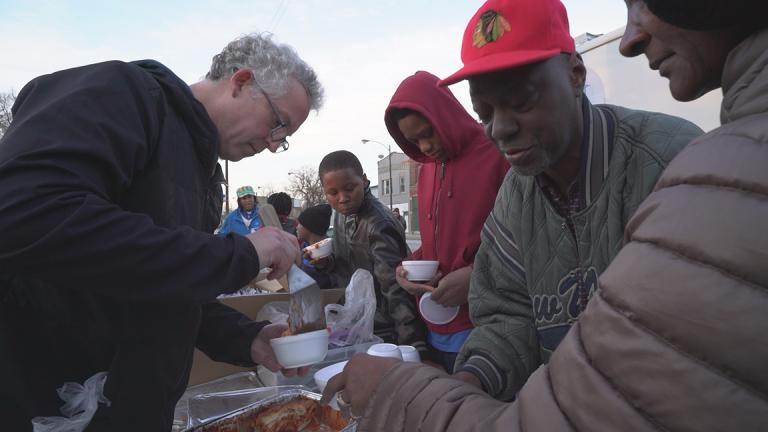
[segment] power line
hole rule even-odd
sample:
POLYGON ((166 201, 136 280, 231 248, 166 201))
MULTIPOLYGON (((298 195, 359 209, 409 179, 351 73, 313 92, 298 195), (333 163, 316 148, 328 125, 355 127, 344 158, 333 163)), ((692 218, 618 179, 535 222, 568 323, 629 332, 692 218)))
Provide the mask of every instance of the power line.
POLYGON ((278 6, 275 11, 272 18, 269 31, 273 33, 275 32, 275 30, 284 16, 287 10, 288 5, 287 4, 287 0, 282 0, 278 6))

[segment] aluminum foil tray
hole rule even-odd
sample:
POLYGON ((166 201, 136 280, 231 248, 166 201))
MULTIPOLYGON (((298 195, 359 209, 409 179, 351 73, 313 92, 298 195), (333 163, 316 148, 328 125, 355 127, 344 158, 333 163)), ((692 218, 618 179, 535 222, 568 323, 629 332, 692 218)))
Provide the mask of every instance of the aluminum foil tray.
MULTIPOLYGON (((190 423, 194 425, 188 428, 184 432, 205 432, 213 430, 215 426, 219 426, 236 418, 249 415, 254 411, 273 404, 285 402, 300 397, 304 397, 320 401, 321 395, 310 391, 300 386, 280 386, 232 392, 206 394, 195 397, 189 400, 190 410, 190 423), (207 415, 192 415, 197 412, 204 412, 206 409, 216 411, 227 405, 227 403, 219 404, 221 402, 235 403, 239 400, 244 400, 256 398, 260 399, 225 414, 214 418, 205 418, 207 415)), ((341 432, 356 432, 356 422, 352 421, 341 432)), ((231 432, 241 432, 234 428, 231 432)))

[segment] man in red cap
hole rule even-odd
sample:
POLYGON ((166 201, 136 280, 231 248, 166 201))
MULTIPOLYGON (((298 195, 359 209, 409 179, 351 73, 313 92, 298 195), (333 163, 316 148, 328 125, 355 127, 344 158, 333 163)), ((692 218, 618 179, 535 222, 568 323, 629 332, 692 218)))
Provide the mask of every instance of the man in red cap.
POLYGON ((584 93, 586 70, 570 36, 565 8, 558 0, 491 0, 478 10, 466 29, 462 49, 463 68, 440 83, 446 85, 468 78, 473 106, 489 136, 510 163, 515 174, 507 177, 482 233, 482 243, 474 265, 469 296, 472 321, 476 326, 456 359, 456 377, 479 386, 496 399, 511 400, 536 368, 545 363, 586 306, 598 286, 598 278, 621 248, 624 229, 631 215, 650 192, 667 163, 701 130, 681 118, 606 105, 592 105, 584 93))
POLYGON ((670 91, 677 100, 691 100, 721 85, 724 95, 721 116, 723 126, 693 141, 670 164, 626 228, 627 243, 600 278, 600 289, 552 356, 551 361, 533 374, 512 405, 496 401, 479 390, 422 365, 358 354, 325 388, 325 400, 336 392, 341 403, 351 402, 351 411, 362 416, 357 430, 398 432, 413 431, 639 431, 764 431, 768 417, 768 346, 765 342, 768 281, 765 264, 768 253, 768 179, 765 168, 768 158, 768 30, 764 18, 765 3, 740 1, 628 0, 628 23, 620 49, 624 55, 646 54, 649 64, 670 80, 670 91), (742 10, 735 21, 733 11, 742 10))

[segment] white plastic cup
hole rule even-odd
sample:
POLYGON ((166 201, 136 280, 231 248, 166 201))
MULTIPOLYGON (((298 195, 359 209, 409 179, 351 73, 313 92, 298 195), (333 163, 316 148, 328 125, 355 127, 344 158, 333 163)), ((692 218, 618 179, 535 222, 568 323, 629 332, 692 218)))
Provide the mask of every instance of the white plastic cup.
POLYGON ((400 350, 402 357, 405 362, 416 362, 420 363, 421 361, 420 355, 418 351, 415 347, 408 345, 401 345, 397 347, 400 350))
POLYGON ((374 344, 367 350, 367 354, 374 356, 382 357, 397 358, 403 361, 403 356, 398 346, 390 343, 381 343, 379 344, 374 344))

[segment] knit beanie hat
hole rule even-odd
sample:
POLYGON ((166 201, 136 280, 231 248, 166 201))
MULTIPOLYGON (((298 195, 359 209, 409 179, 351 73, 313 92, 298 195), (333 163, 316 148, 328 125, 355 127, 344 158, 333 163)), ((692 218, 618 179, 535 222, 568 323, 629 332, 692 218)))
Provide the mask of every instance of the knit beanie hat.
POLYGON ((319 235, 325 235, 330 225, 331 212, 331 206, 327 204, 320 204, 306 209, 297 217, 300 224, 313 233, 319 235))
POLYGON ((747 25, 756 24, 758 20, 764 20, 768 2, 764 0, 699 0, 695 1, 689 0, 643 0, 653 14, 662 20, 678 27, 693 30, 711 30, 738 25, 747 25))

